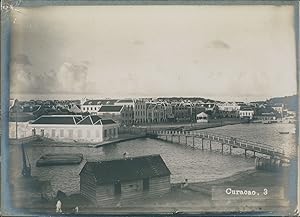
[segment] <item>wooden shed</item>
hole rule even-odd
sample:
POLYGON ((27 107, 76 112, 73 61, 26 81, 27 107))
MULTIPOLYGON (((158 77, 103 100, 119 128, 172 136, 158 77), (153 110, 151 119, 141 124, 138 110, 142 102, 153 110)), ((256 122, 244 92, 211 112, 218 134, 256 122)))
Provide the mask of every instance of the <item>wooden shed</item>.
POLYGON ((100 206, 114 202, 120 202, 130 200, 138 199, 151 196, 160 195, 169 192, 171 187, 170 182, 170 172, 160 155, 150 155, 146 156, 134 157, 120 159, 91 162, 87 162, 80 173, 80 194, 100 206))

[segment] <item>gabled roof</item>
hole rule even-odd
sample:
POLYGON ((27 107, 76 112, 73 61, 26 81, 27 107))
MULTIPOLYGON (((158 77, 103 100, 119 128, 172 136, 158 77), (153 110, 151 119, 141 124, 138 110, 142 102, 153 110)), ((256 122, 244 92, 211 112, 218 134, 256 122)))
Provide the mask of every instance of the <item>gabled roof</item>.
POLYGON ((123 107, 122 105, 104 105, 102 106, 101 106, 98 112, 121 112, 121 111, 123 107))
POLYGON ((45 115, 40 117, 36 120, 31 123, 34 124, 60 124, 75 125, 76 123, 73 117, 75 116, 71 115, 62 116, 56 115, 51 115, 49 116, 45 115))
POLYGON ((77 123, 79 125, 93 125, 93 121, 92 121, 90 116, 86 116, 86 117, 82 119, 82 120, 77 123))
POLYGON ((240 111, 253 111, 253 108, 251 107, 242 107, 241 106, 240 111))
POLYGON ((103 123, 101 124, 105 125, 112 124, 116 124, 116 122, 114 120, 110 119, 105 119, 100 121, 103 123))
POLYGON ((34 124, 55 124, 74 125, 99 125, 112 124, 116 124, 116 122, 111 119, 102 120, 99 116, 93 115, 81 116, 83 115, 43 115, 36 120, 31 123, 34 124))
POLYGON ((118 101, 114 99, 106 99, 104 100, 88 100, 82 105, 112 105, 116 102, 118 101))
POLYGON ((80 173, 80 175, 83 170, 87 170, 95 177, 97 185, 113 183, 119 181, 125 181, 138 180, 146 178, 158 177, 163 176, 167 176, 171 174, 169 169, 167 167, 160 155, 149 155, 147 156, 133 157, 129 158, 112 160, 93 162, 87 162, 83 168, 80 173))
POLYGON ((119 100, 115 103, 131 103, 135 102, 131 99, 122 99, 120 100, 119 100))

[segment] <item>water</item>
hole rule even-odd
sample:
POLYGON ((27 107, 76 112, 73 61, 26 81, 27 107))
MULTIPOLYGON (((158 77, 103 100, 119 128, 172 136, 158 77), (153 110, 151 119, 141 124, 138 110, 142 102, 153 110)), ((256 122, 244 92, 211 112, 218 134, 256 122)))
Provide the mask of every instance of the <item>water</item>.
POLYGON ((230 125, 223 127, 211 129, 202 130, 202 131, 216 134, 227 135, 244 139, 256 142, 264 143, 278 148, 282 148, 285 154, 291 156, 295 155, 296 151, 296 141, 295 128, 296 128, 295 124, 284 124, 280 123, 268 124, 261 124, 248 124, 234 125, 230 125), (289 132, 289 134, 281 134, 278 132, 289 132))
MULTIPOLYGON (((95 149, 86 147, 28 147, 26 148, 32 167, 32 176, 38 176, 40 180, 50 180, 53 191, 61 190, 69 194, 79 192, 79 174, 83 166, 85 161, 78 165, 47 167, 35 167, 35 163, 43 154, 52 153, 83 153, 85 160, 95 160, 104 159, 121 158, 124 152, 128 152, 130 156, 137 156, 153 154, 160 154, 171 172, 171 182, 174 183, 182 182, 186 177, 190 182, 209 181, 229 176, 241 171, 254 168, 254 159, 250 157, 246 159, 242 156, 244 152, 237 149, 232 150, 235 155, 229 155, 228 149, 224 145, 225 155, 220 154, 220 145, 212 142, 213 152, 208 151, 208 143, 205 143, 206 150, 201 150, 200 140, 195 139, 196 149, 187 146, 151 139, 138 139, 95 149)), ((295 145, 295 134, 279 134, 278 131, 285 131, 294 129, 294 125, 288 124, 273 124, 269 125, 257 124, 240 124, 205 130, 204 131, 238 137, 269 144, 276 146, 284 146, 286 151, 292 152, 295 145)), ((21 175, 16 167, 20 168, 21 163, 17 163, 14 167, 13 173, 17 176, 21 175)), ((21 154, 17 149, 12 152, 15 155, 13 159, 20 158, 21 154)), ((188 143, 192 143, 191 138, 188 143)))

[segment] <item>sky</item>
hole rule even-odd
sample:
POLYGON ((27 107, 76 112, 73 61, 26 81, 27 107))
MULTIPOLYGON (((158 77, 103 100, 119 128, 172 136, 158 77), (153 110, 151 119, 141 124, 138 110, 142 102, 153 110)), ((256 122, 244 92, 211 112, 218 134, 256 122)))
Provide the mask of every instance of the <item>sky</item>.
POLYGON ((295 54, 294 11, 293 6, 198 6, 69 6, 21 8, 13 13, 12 22, 11 90, 14 94, 48 94, 61 95, 68 94, 83 95, 94 94, 100 98, 107 97, 185 96, 207 96, 215 99, 230 97, 240 98, 247 97, 260 99, 275 96, 296 95, 296 59, 295 54))

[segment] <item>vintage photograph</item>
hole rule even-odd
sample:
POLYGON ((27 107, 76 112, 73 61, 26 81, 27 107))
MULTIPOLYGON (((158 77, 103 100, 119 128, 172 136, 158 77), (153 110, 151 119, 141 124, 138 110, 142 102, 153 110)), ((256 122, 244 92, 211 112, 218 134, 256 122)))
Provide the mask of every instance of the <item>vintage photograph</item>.
POLYGON ((280 215, 294 215, 297 205, 297 121, 298 97, 297 93, 296 8, 294 4, 192 5, 166 5, 115 5, 16 7, 11 10, 10 23, 11 27, 9 111, 9 161, 7 170, 9 174, 9 203, 12 209, 25 214, 144 214, 148 213, 161 214, 188 213, 192 214, 238 212, 280 215))

